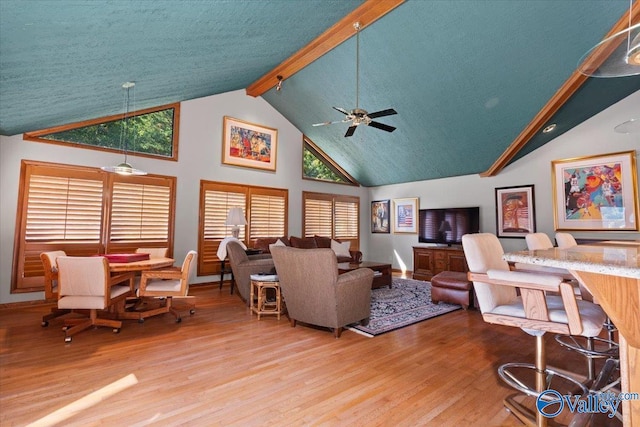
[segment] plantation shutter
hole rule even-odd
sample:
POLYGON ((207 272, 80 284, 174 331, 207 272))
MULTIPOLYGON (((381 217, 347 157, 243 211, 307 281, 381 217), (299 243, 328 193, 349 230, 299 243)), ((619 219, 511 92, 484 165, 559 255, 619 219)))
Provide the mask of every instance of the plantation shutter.
POLYGON ((167 242, 169 235, 169 225, 171 190, 168 186, 151 185, 122 182, 113 183, 110 237, 110 242, 167 242))
POLYGON ((330 198, 323 198, 317 194, 313 196, 304 197, 304 237, 312 237, 316 235, 328 237, 332 237, 333 219, 333 210, 332 206, 333 202, 330 198))
POLYGON ((286 232, 285 227, 286 223, 285 219, 286 215, 286 192, 278 190, 250 189, 250 239, 254 240, 258 238, 286 236, 286 232))
POLYGON ((304 237, 312 237, 316 235, 343 241, 351 241, 351 249, 357 250, 359 246, 359 197, 319 193, 303 192, 303 233, 304 237))
POLYGON ((356 198, 337 198, 334 205, 334 238, 345 240, 358 240, 359 222, 359 200, 356 198))
POLYGON ((229 209, 233 207, 241 207, 248 223, 246 227, 240 227, 239 239, 243 241, 250 248, 253 239, 261 237, 281 237, 287 234, 287 218, 288 190, 206 181, 201 181, 200 190, 200 205, 198 275, 220 274, 220 260, 217 255, 220 242, 225 238, 231 236, 231 226, 225 224, 229 209))
POLYGON ((140 177, 122 177, 107 173, 97 168, 56 164, 22 160, 17 218, 18 222, 11 283, 11 292, 26 292, 41 291, 43 286, 43 272, 39 254, 45 251, 62 250, 71 256, 87 256, 115 251, 131 252, 143 242, 166 247, 172 252, 175 196, 175 178, 152 175, 140 177), (114 235, 115 242, 108 241, 114 235))

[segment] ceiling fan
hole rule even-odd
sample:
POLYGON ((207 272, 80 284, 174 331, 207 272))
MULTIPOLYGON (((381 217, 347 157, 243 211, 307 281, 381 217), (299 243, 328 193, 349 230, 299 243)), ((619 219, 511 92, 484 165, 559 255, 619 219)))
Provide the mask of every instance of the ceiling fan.
POLYGON ((354 109, 348 110, 338 107, 332 107, 336 110, 344 114, 345 118, 342 120, 325 122, 313 124, 313 126, 320 126, 329 125, 337 123, 351 123, 344 136, 349 137, 353 135, 356 129, 360 125, 364 125, 369 126, 389 132, 393 132, 396 128, 373 120, 371 119, 398 114, 395 110, 391 108, 370 113, 363 109, 359 108, 359 38, 360 22, 355 22, 354 27, 356 30, 356 105, 354 109))

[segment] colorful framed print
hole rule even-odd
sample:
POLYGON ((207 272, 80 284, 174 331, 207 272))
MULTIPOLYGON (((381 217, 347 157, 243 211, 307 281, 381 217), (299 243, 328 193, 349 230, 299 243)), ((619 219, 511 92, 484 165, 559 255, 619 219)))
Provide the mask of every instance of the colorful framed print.
POLYGON ((371 233, 390 233, 390 200, 380 200, 371 202, 371 233))
POLYGON ((554 223, 556 230, 628 231, 638 231, 638 194, 637 173, 635 159, 636 155, 635 151, 608 154, 553 161, 552 164, 554 223))
POLYGON ((393 210, 394 214, 393 223, 393 233, 402 233, 417 234, 418 230, 418 198, 402 198, 402 199, 393 199, 393 210))
POLYGON ((276 169, 277 147, 277 130, 275 129, 250 123, 237 119, 225 116, 223 123, 223 142, 222 163, 230 165, 275 171, 276 169))
POLYGON ((496 214, 496 222, 497 236, 501 238, 523 238, 529 233, 536 232, 534 192, 534 185, 521 186, 503 187, 495 189, 496 214))

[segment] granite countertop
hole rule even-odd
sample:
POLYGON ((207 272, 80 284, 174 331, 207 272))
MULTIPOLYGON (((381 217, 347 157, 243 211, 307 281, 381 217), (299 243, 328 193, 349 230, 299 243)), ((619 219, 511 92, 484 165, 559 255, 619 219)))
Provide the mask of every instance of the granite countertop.
POLYGON ((546 250, 524 251, 506 253, 502 256, 506 261, 546 266, 578 271, 582 271, 640 279, 640 242, 611 242, 595 245, 581 245, 564 249, 554 248, 546 250))

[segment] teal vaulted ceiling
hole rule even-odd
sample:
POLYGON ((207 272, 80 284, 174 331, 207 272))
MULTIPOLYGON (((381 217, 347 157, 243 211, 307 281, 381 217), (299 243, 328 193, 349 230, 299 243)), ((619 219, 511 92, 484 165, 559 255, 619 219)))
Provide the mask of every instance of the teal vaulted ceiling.
MULTIPOLYGON (((360 32, 360 107, 370 112, 393 107, 399 114, 376 119, 398 128, 393 134, 361 125, 350 139, 344 137, 348 123, 317 127, 312 124, 344 118, 331 107, 354 108, 356 95, 356 38, 350 38, 284 81, 280 91, 271 88, 261 96, 364 186, 372 186, 486 172, 574 73, 582 55, 599 42, 629 9, 628 0, 519 0, 449 1, 408 0, 360 32)), ((0 5, 0 134, 10 135, 122 112, 120 85, 126 81, 136 81, 136 108, 144 108, 246 88, 363 4, 363 0, 253 0, 203 1, 1 0, 0 5)), ((534 133, 514 158, 531 152, 619 100, 640 89, 640 76, 608 79, 589 78, 547 122, 558 124, 554 133, 534 133)))

